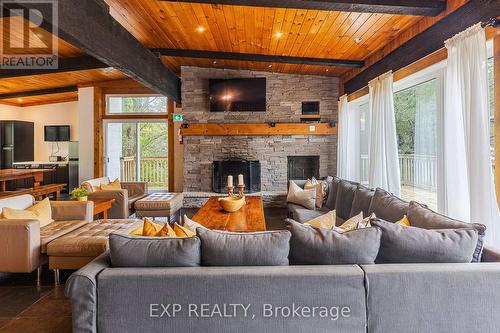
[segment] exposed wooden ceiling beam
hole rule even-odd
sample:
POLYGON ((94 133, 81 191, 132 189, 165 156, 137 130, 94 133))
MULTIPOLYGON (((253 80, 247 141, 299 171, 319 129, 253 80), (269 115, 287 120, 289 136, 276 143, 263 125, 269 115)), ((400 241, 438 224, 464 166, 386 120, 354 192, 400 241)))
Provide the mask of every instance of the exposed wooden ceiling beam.
POLYGON ((486 21, 496 14, 500 14, 500 1, 496 0, 470 0, 470 1, 423 32, 417 35, 359 74, 345 83, 344 88, 345 93, 350 94, 366 86, 369 81, 390 70, 395 71, 407 66, 435 52, 444 47, 444 42, 458 33, 479 22, 486 21))
POLYGON ((285 8, 308 9, 331 11, 358 12, 380 13, 425 16, 436 16, 446 9, 446 0, 349 0, 340 0, 338 1, 330 0, 252 0, 248 1, 244 0, 159 0, 162 1, 176 2, 199 3, 262 7, 285 8))
POLYGON ((11 93, 0 94, 0 100, 7 99, 15 98, 19 98, 35 96, 55 94, 60 93, 73 92, 78 90, 78 87, 74 85, 75 86, 70 86, 46 89, 27 91, 11 93))
MULTIPOLYGON (((181 99, 180 90, 180 79, 172 72, 153 54, 109 14, 109 9, 102 0, 65 0, 58 2, 58 22, 52 22, 52 15, 44 15, 44 26, 55 24, 58 28, 58 37, 83 51, 89 55, 118 70, 137 81, 159 93, 178 101, 181 99), (89 24, 93 25, 91 30, 89 24)), ((30 9, 30 2, 21 2, 15 5, 30 9)), ((5 11, 1 15, 6 16, 5 11)))
POLYGON ((322 58, 300 57, 254 54, 244 53, 224 52, 197 50, 175 49, 161 48, 163 49, 152 49, 151 51, 162 56, 184 57, 191 58, 202 58, 222 60, 232 60, 256 62, 286 63, 291 64, 300 64, 326 66, 348 67, 353 68, 360 68, 364 66, 364 62, 355 60, 332 59, 322 58))
POLYGON ((28 76, 47 74, 66 72, 86 70, 108 68, 109 66, 98 60, 92 57, 86 56, 81 57, 65 58, 59 59, 58 68, 54 69, 0 69, 0 78, 8 78, 28 76))

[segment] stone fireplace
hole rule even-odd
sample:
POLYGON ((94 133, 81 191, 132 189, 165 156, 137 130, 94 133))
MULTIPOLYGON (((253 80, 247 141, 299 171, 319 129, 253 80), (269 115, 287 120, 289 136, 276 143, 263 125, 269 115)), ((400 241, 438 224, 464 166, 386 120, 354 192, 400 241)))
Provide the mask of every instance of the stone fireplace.
MULTIPOLYGON (((276 73, 191 67, 181 67, 182 91, 182 110, 185 122, 189 124, 198 123, 299 123, 302 112, 302 101, 319 101, 321 121, 333 123, 337 118, 339 78, 319 76, 295 75, 276 73), (267 107, 266 112, 209 112, 208 78, 240 78, 242 77, 266 77, 267 107)), ((184 191, 192 193, 214 193, 213 180, 214 162, 232 160, 260 161, 261 175, 261 192, 286 192, 290 169, 289 157, 298 157, 293 163, 294 174, 306 179, 309 174, 318 177, 336 174, 336 155, 337 137, 333 135, 254 135, 214 136, 184 136, 184 191)))

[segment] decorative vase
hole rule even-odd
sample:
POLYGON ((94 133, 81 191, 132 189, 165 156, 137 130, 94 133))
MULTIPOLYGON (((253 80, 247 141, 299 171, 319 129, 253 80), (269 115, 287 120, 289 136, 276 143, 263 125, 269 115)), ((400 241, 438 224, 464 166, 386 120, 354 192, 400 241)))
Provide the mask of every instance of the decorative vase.
POLYGON ((242 208, 245 203, 245 196, 237 197, 239 196, 228 196, 230 197, 219 198, 218 202, 222 209, 227 212, 235 212, 242 208))
POLYGON ((88 201, 88 197, 86 196, 82 196, 84 197, 78 197, 76 198, 78 202, 79 201, 88 201))

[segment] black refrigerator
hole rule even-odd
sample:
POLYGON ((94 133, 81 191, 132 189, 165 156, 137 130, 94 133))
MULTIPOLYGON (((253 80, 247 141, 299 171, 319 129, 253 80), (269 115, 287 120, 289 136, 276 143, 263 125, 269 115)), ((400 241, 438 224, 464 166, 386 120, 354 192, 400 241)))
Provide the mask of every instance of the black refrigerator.
POLYGON ((18 162, 33 161, 34 157, 34 122, 14 121, 6 120, 8 121, 0 121, 0 148, 1 146, 0 163, 1 169, 8 169, 13 168, 13 163, 18 162))

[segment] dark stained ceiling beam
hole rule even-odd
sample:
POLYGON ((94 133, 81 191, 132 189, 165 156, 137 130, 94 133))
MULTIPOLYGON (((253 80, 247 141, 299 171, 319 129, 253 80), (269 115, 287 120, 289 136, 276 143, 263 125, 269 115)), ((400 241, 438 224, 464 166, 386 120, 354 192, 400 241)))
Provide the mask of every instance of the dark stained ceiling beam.
POLYGON ((360 68, 364 66, 364 62, 355 60, 330 59, 324 58, 298 57, 255 54, 211 51, 198 50, 174 49, 162 48, 164 49, 151 49, 151 52, 164 56, 195 58, 244 61, 259 62, 281 63, 325 66, 347 67, 354 68, 360 68))
POLYGON ((176 2, 199 3, 245 6, 305 9, 332 11, 357 12, 379 13, 409 15, 426 16, 436 16, 446 9, 446 0, 341 0, 337 1, 333 0, 236 0, 159 0, 162 1, 176 2))
POLYGON ((76 86, 68 86, 64 87, 52 88, 37 90, 27 91, 11 93, 0 94, 0 100, 16 98, 30 97, 35 96, 55 94, 61 93, 74 92, 78 91, 78 87, 76 86))
POLYGON ((470 0, 470 1, 423 32, 417 35, 386 56, 363 71, 356 76, 345 83, 344 87, 345 93, 350 94, 365 87, 371 80, 382 74, 391 70, 395 71, 405 67, 435 52, 444 47, 444 42, 448 39, 470 27, 477 23, 489 20, 493 16, 500 14, 500 0, 470 0))
MULTIPOLYGON (((163 64, 161 60, 153 54, 109 14, 109 7, 101 0, 65 0, 58 1, 57 22, 53 22, 52 16, 44 13, 42 27, 49 27, 53 25, 58 27, 58 37, 111 67, 118 70, 147 87, 178 102, 181 100, 180 87, 180 79, 163 64)), ((18 2, 17 6, 27 9, 31 6, 29 2, 18 2)), ((9 16, 3 9, 2 16, 9 16)), ((4 8, 8 5, 4 4, 4 8)))
POLYGON ((86 56, 81 57, 65 58, 58 59, 58 68, 52 69, 43 69, 45 68, 37 69, 0 69, 0 79, 5 78, 10 78, 28 76, 48 74, 67 72, 96 69, 109 68, 109 66, 98 60, 92 57, 86 56))

